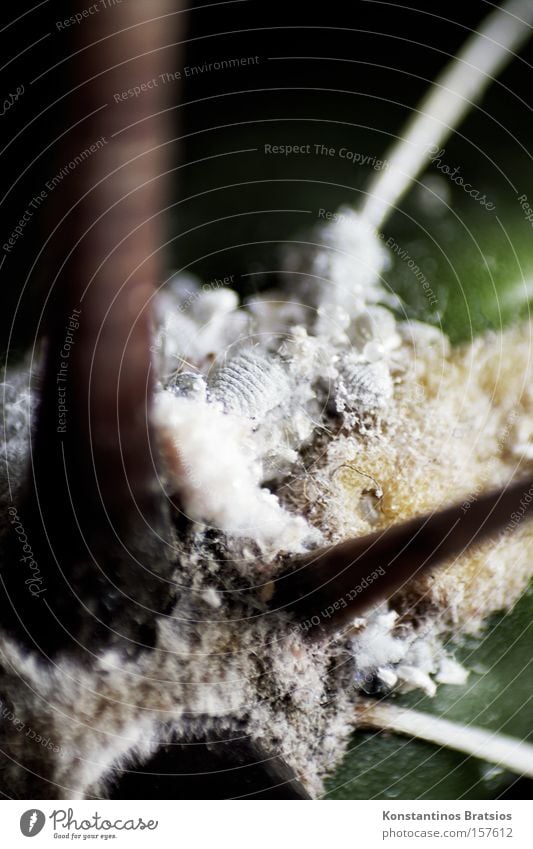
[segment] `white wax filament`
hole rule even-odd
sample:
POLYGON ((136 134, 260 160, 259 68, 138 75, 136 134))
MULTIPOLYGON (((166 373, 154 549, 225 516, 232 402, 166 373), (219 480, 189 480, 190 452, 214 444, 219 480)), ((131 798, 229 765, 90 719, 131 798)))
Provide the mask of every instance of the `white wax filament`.
POLYGON ((508 0, 485 19, 435 81, 408 123, 402 135, 393 146, 387 158, 389 167, 379 172, 369 186, 367 197, 360 214, 369 226, 379 229, 417 176, 427 166, 432 150, 438 149, 494 79, 531 35, 533 20, 533 0, 508 0))

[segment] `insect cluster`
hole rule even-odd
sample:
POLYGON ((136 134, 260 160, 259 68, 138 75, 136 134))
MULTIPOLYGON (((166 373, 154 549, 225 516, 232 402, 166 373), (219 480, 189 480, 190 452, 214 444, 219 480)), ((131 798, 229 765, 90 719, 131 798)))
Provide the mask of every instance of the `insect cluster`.
MULTIPOLYGON (((54 447, 58 458, 66 445, 78 479, 77 505, 95 510, 96 569, 85 551, 66 552, 68 588, 89 624, 103 616, 107 641, 80 640, 73 621, 74 653, 54 644, 49 654, 3 624, 0 646, 0 709, 10 719, 0 725, 0 747, 7 757, 1 787, 24 797, 80 798, 112 795, 125 770, 151 762, 161 751, 198 746, 209 753, 231 740, 234 755, 244 739, 257 758, 288 765, 289 773, 274 771, 272 779, 317 797, 345 751, 361 696, 417 688, 433 695, 439 682, 463 684, 468 673, 454 660, 448 635, 476 631, 489 611, 510 606, 531 577, 531 528, 519 519, 483 548, 466 549, 437 574, 411 580, 388 601, 373 605, 322 640, 309 640, 315 616, 306 620, 275 604, 278 585, 290 564, 308 563, 331 545, 361 539, 463 499, 464 515, 484 508, 478 493, 506 485, 518 466, 530 465, 533 406, 530 324, 492 335, 453 351, 440 330, 405 319, 400 301, 381 284, 381 275, 391 260, 371 221, 379 225, 426 161, 411 140, 412 127, 399 143, 399 163, 376 176, 388 191, 370 193, 366 217, 345 209, 285 254, 278 288, 241 303, 234 290, 201 288, 200 282, 179 274, 157 298, 153 346, 156 385, 151 405, 147 300, 144 261, 155 254, 150 229, 140 238, 133 224, 145 204, 132 201, 131 218, 118 212, 116 223, 128 230, 109 254, 116 266, 98 267, 87 295, 91 319, 80 331, 78 368, 83 388, 96 394, 88 439, 85 400, 72 391, 75 424, 54 447), (118 523, 131 480, 150 518, 164 516, 165 537, 141 512, 120 528, 134 552, 129 560, 98 522, 111 504, 118 523), (98 461, 97 485, 85 500, 83 460, 89 455, 98 461), (29 729, 53 745, 28 748, 19 728, 29 729), (130 612, 129 579, 134 573, 142 590, 130 612), (131 292, 121 283, 126 261, 132 264, 131 292), (87 374, 88 352, 95 355, 95 382, 87 374), (100 321, 105 328, 105 345, 100 346, 100 321)), ((0 500, 27 505, 28 462, 36 462, 47 479, 46 381, 30 386, 28 364, 6 373, 3 396, 6 472, 0 500), (32 456, 32 418, 38 403, 41 420, 37 457, 32 456)), ((468 98, 459 91, 466 75, 452 63, 447 89, 440 82, 427 101, 418 136, 427 141, 458 123, 468 98), (431 113, 446 106, 448 119, 436 128, 431 113)), ((93 244, 109 244, 105 219, 101 231, 92 227, 72 279, 83 281, 93 244)), ((100 193, 92 210, 112 210, 124 186, 96 179, 100 193)), ((382 576, 383 565, 366 560, 368 570, 347 593, 350 602, 382 576)), ((17 541, 4 545, 4 572, 17 587, 17 541)), ((498 51, 484 51, 473 81, 481 92, 498 51)), ((317 627, 347 602, 346 592, 316 613, 317 627)), ((156 31, 145 61, 156 62, 161 35, 156 31)), ((62 537, 60 518, 45 504, 58 543, 62 537)), ((29 548, 23 509, 16 515, 29 548)), ((147 116, 162 113, 146 99, 147 116)), ((164 173, 152 155, 153 174, 164 173)), ((135 114, 127 130, 142 123, 135 114)), ((6 525, 0 542, 12 538, 6 525)), ((121 76, 116 90, 128 90, 121 76)), ((106 126, 106 136, 121 136, 106 126)))

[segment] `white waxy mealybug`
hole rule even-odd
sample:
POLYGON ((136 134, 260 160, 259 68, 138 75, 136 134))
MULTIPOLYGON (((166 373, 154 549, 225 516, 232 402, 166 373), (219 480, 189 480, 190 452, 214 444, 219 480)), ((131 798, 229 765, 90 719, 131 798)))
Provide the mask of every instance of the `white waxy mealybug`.
POLYGON ((276 359, 257 350, 242 351, 227 360, 212 373, 209 382, 209 395, 211 400, 219 401, 227 412, 254 419, 259 419, 267 413, 287 400, 291 391, 291 385, 287 373, 276 359))

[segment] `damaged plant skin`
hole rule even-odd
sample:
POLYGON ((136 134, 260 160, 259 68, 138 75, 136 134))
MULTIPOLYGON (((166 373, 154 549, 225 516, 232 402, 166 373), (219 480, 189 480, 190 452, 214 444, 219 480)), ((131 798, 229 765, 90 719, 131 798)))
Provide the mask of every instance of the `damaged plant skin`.
MULTIPOLYGON (((0 741, 8 759, 4 790, 23 798, 96 798, 109 796, 127 768, 147 763, 168 745, 196 743, 209 753, 215 740, 245 739, 243 761, 272 760, 272 771, 252 780, 251 795, 270 793, 277 784, 301 798, 321 795, 324 778, 342 756, 355 722, 361 675, 380 673, 382 685, 403 666, 404 680, 431 679, 411 664, 410 654, 424 625, 434 641, 447 629, 420 615, 424 593, 418 594, 411 616, 418 626, 396 631, 396 605, 407 619, 400 592, 411 579, 451 556, 471 557, 470 547, 509 525, 530 479, 475 499, 467 512, 455 507, 402 522, 421 506, 396 498, 393 487, 383 488, 383 510, 398 511, 395 527, 324 549, 310 543, 304 560, 282 574, 287 558, 267 554, 249 535, 208 528, 198 519, 183 518, 188 493, 175 484, 194 473, 181 444, 166 433, 168 456, 161 456, 161 429, 153 410, 154 379, 151 366, 151 304, 159 274, 157 217, 163 204, 161 151, 166 131, 160 103, 148 97, 127 99, 124 112, 96 111, 101 95, 98 53, 89 47, 106 37, 110 19, 97 16, 79 31, 84 57, 78 71, 84 92, 78 119, 94 111, 93 125, 100 136, 114 139, 89 161, 79 183, 80 197, 64 197, 70 234, 67 243, 73 246, 58 274, 35 434, 30 436, 31 469, 18 491, 15 509, 42 574, 39 599, 19 583, 20 540, 8 535, 3 580, 4 634, 1 643, 1 694, 21 721, 61 744, 61 757, 29 747, 3 727, 0 741), (67 316, 80 313, 80 322, 65 378, 69 417, 58 431, 56 384, 67 316), (320 609, 320 636, 297 626, 302 607, 311 622, 320 609), (380 635, 367 666, 363 664, 365 627, 380 635), (376 601, 392 597, 392 609, 376 607, 376 601), (366 618, 359 629, 352 619, 363 612, 366 618)), ((377 366, 368 352, 335 375, 337 414, 344 421, 331 445, 343 455, 328 472, 354 460, 345 453, 350 435, 374 449, 385 431, 389 401, 392 406, 399 391, 384 365, 377 366)), ((135 0, 114 9, 116 33, 111 71, 103 64, 106 91, 126 91, 134 84, 133 64, 118 58, 140 57, 142 78, 158 77, 164 28, 157 18, 145 24, 141 3, 135 0)), ((270 413, 270 392, 257 394, 263 405, 256 416, 227 371, 211 391, 207 414, 262 419, 270 413)), ((297 516, 289 530, 296 535, 321 524, 331 532, 324 491, 315 499, 305 494, 307 517, 297 516)), ((421 330, 413 335, 415 356, 431 367, 433 356, 421 330)), ((335 252, 326 250, 306 261, 329 264, 335 252)), ((241 359, 239 372, 254 382, 258 373, 241 359)), ((373 481, 386 476, 378 466, 362 474, 373 481)), ((250 487, 266 495, 259 472, 250 487)), ((475 479, 479 458, 476 454, 467 480, 475 479)), ((180 393, 172 409, 183 412, 180 393)), ((306 327, 295 342, 305 344, 306 327)), ((400 343, 407 359, 410 342, 400 343)))

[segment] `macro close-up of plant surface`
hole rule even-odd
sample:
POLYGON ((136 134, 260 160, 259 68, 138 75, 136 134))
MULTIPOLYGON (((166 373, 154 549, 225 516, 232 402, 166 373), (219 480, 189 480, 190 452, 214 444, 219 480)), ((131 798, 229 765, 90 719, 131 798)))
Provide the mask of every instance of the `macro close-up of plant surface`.
MULTIPOLYGON (((533 786, 533 326, 529 309, 533 297, 532 0, 407 5, 379 0, 317 6, 238 0, 184 6, 169 0, 98 0, 93 4, 48 1, 3 9, 2 206, 2 446, 0 506, 0 794, 7 800, 67 800, 111 804, 122 800, 247 799, 489 802, 503 839, 504 804, 531 797, 533 786)), ((41 828, 39 807, 19 820, 23 836, 41 828)))

